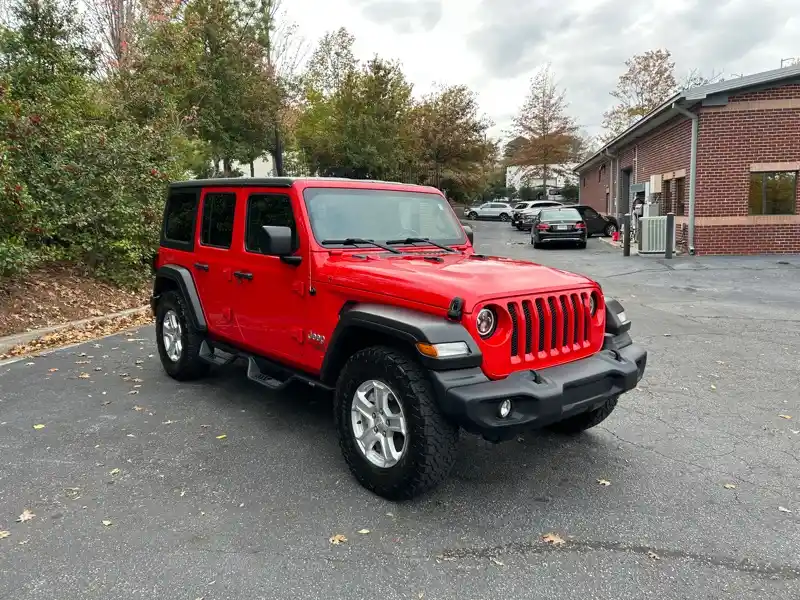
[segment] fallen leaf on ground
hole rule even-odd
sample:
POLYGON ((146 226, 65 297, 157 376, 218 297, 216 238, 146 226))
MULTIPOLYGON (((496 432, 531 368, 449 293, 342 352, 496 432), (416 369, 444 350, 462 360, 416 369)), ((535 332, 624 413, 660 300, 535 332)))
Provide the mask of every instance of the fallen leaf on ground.
POLYGON ((32 427, 36 430, 40 430, 45 428, 46 426, 43 424, 36 424, 32 427))
POLYGON ((78 377, 82 379, 89 379, 90 377, 91 376, 87 373, 81 373, 78 377))
POLYGON ((31 366, 37 364, 34 362, 28 362, 24 364, 27 366, 31 366))
POLYGON ((133 410, 140 412, 144 410, 144 408, 140 406, 137 405, 133 407, 133 410))
POLYGON ((12 534, 8 531, 0 531, 0 539, 4 539, 10 536, 12 534))
POLYGON ((783 414, 780 414, 779 417, 783 419, 790 420, 792 419, 792 416, 783 414))
POLYGON ((730 484, 725 484, 723 487, 726 489, 735 489, 737 485, 733 484, 728 483, 730 484))
POLYGON ((134 395, 139 394, 139 390, 132 390, 127 393, 130 395, 134 395))
POLYGON ((543 541, 552 545, 557 546, 565 544, 565 540, 562 539, 558 534, 554 533, 548 533, 542 536, 543 541))
POLYGON ((94 370, 95 371, 97 372, 102 371, 102 367, 95 367, 94 370))
POLYGON ((358 531, 358 533, 363 535, 371 533, 369 529, 362 529, 358 531))
POLYGON ((717 389, 715 385, 711 384, 710 388, 713 390, 716 390, 717 389))
POLYGON ((133 434, 127 434, 127 436, 125 437, 133 438, 137 437, 133 434))
POLYGON ((102 524, 107 527, 112 525, 112 521, 110 520, 104 520, 103 519, 102 524))
POLYGON ((201 428, 208 428, 211 426, 209 425, 201 425, 201 428))
POLYGON ((129 342, 134 342, 147 341, 146 338, 130 338, 126 340, 129 342))
POLYGON ((800 430, 791 430, 790 429, 791 433, 796 434, 800 434, 800 430))
POLYGON ((80 361, 75 361, 75 364, 90 364, 91 361, 87 360, 78 360, 80 361))
POLYGON ((228 438, 226 434, 222 434, 217 436, 216 435, 216 439, 221 440, 228 438))
POLYGON ((170 420, 168 420, 161 423, 164 425, 169 425, 174 423, 174 421, 170 420))
POLYGON ((25 509, 22 514, 18 517, 17 522, 25 522, 30 520, 33 519, 36 515, 28 509, 25 509))
POLYGON ((344 535, 340 534, 336 534, 329 538, 329 540, 330 544, 335 545, 339 545, 343 543, 347 542, 347 538, 344 535))
POLYGON ((648 557, 654 560, 660 560, 660 556, 654 552, 653 551, 649 551, 648 553, 648 557))
POLYGON ((133 378, 132 381, 134 383, 142 383, 143 381, 142 379, 138 378, 133 378))
POLYGON ((781 506, 779 506, 778 509, 779 511, 788 513, 792 513, 792 511, 785 507, 781 506))
POLYGON ((493 557, 490 557, 490 561, 495 564, 499 566, 505 566, 505 564, 499 560, 493 557))
POLYGON ((120 469, 119 468, 115 468, 110 471, 110 475, 116 475, 120 473, 120 469))
POLYGON ((59 370, 58 368, 53 368, 49 369, 49 372, 55 372, 59 370))
POLYGON ((611 482, 607 480, 603 479, 597 479, 597 483, 602 486, 610 486, 611 484, 611 482))
POLYGON ((111 401, 105 401, 101 404, 104 406, 111 404, 111 401))

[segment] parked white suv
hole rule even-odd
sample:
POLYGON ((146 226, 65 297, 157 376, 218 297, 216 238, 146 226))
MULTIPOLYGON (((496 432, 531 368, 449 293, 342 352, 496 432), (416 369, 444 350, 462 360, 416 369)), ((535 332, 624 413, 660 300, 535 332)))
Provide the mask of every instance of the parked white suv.
POLYGON ((550 200, 532 201, 529 207, 521 212, 517 217, 515 225, 520 231, 527 231, 531 230, 534 217, 544 208, 564 206, 561 202, 550 200))
POLYGON ((498 219, 502 221, 506 221, 510 220, 513 211, 512 204, 501 202, 488 202, 476 207, 470 207, 465 210, 465 215, 470 219, 498 219))

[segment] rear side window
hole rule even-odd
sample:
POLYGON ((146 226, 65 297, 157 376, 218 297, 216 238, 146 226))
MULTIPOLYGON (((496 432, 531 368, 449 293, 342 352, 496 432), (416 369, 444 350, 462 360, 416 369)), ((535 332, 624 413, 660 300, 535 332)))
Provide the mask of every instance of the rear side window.
POLYGON ((292 231, 292 246, 294 250, 298 248, 297 230, 289 196, 278 194, 253 194, 248 198, 247 207, 247 218, 245 246, 247 251, 264 254, 261 244, 261 230, 263 226, 282 226, 289 227, 292 231))
POLYGON ((236 197, 234 193, 207 193, 204 199, 201 232, 201 241, 203 245, 226 249, 230 248, 232 242, 236 197))
POLYGON ((164 240, 177 246, 192 245, 194 228, 194 220, 197 198, 197 191, 173 191, 168 198, 165 212, 164 235, 164 240))

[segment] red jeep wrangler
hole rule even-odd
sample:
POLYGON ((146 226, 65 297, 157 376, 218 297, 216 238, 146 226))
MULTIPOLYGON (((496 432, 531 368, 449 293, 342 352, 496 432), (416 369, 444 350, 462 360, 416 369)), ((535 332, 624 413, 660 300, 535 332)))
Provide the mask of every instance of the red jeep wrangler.
POLYGON ((545 426, 571 434, 597 425, 612 412, 621 394, 635 387, 644 373, 647 353, 629 337, 630 323, 619 303, 603 296, 600 285, 585 277, 527 262, 477 254, 472 247, 472 230, 462 225, 441 193, 432 187, 324 178, 201 179, 171 184, 165 212, 152 301, 160 357, 165 371, 178 381, 202 377, 212 365, 225 365, 239 358, 246 360, 248 378, 275 391, 294 381, 334 392, 335 418, 341 449, 354 476, 367 488, 390 499, 410 498, 443 481, 455 460, 460 427, 496 442, 513 437, 520 431, 545 426))

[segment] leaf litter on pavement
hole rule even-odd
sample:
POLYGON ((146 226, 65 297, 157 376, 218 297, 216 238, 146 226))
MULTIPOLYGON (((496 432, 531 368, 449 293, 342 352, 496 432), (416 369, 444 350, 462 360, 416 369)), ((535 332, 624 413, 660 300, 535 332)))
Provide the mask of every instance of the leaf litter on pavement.
POLYGON ((17 519, 17 522, 22 523, 22 522, 26 522, 31 520, 37 515, 28 509, 25 509, 22 513, 17 519))
POLYGON ((542 541, 551 545, 556 546, 564 545, 567 542, 556 533, 547 533, 542 536, 542 541))
POLYGON ((339 545, 347 542, 348 541, 347 537, 342 534, 335 534, 329 538, 329 541, 331 545, 339 545))

